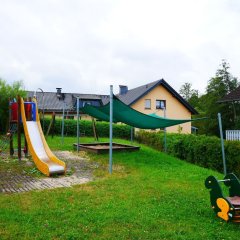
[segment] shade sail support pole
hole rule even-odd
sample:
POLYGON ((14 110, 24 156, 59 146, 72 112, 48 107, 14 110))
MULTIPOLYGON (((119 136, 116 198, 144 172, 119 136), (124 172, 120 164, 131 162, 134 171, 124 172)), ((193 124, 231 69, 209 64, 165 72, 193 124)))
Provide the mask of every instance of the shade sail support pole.
POLYGON ((113 123, 112 125, 113 119, 113 85, 110 85, 110 106, 109 104, 110 110, 110 114, 109 131, 109 136, 110 140, 109 145, 109 173, 112 174, 112 142, 113 132, 112 127, 113 123))
MULTIPOLYGON (((166 130, 166 126, 164 129, 164 152, 167 152, 167 143, 166 130)), ((164 107, 164 118, 166 118, 166 107, 164 107)))
POLYGON ((64 143, 64 125, 65 111, 65 103, 63 99, 63 106, 62 121, 62 125, 61 138, 61 142, 63 146, 64 143))
POLYGON ((79 130, 79 116, 80 118, 79 109, 79 97, 77 97, 77 152, 79 152, 80 137, 79 130))
POLYGON ((224 175, 228 174, 227 173, 226 162, 225 155, 224 142, 223 135, 222 124, 221 113, 218 113, 218 118, 219 128, 221 141, 222 157, 223 161, 223 165, 224 175))
POLYGON ((134 129, 135 128, 131 127, 131 145, 133 143, 133 139, 134 129))

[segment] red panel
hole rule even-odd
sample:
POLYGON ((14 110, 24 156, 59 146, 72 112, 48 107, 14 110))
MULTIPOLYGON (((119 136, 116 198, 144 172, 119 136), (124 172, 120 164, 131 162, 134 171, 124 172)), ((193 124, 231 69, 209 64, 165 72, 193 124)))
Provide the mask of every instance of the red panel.
POLYGON ((15 102, 11 104, 11 121, 18 121, 18 106, 17 102, 15 102))
POLYGON ((25 108, 25 112, 26 118, 27 121, 31 121, 32 119, 31 120, 32 116, 32 103, 26 103, 24 104, 25 108))

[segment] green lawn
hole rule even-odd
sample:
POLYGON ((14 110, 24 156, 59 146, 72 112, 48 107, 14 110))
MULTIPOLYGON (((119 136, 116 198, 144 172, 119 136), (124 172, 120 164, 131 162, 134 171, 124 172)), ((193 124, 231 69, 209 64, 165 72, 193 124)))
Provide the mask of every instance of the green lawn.
MULTIPOLYGON (((87 184, 75 186, 71 188, 64 188, 52 190, 30 192, 21 194, 6 195, 0 194, 0 239, 112 239, 215 239, 239 239, 239 226, 231 223, 225 223, 215 216, 210 207, 209 194, 204 185, 205 178, 211 174, 221 177, 221 174, 181 161, 175 158, 141 145, 141 151, 129 153, 113 153, 114 167, 111 177, 106 171, 101 179, 87 184)), ((65 138, 63 147, 59 138, 48 138, 48 142, 52 149, 72 150, 72 144, 76 138, 65 138)), ((108 155, 98 155, 90 154, 91 159, 105 164, 107 170, 108 155)), ((91 139, 85 138, 80 141, 90 141, 91 139)))

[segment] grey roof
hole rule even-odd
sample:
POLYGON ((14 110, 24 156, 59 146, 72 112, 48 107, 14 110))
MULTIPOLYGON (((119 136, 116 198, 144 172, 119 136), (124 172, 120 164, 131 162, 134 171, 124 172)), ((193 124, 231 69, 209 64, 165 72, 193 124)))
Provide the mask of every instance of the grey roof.
POLYGON ((118 93, 117 97, 123 102, 127 105, 130 105, 137 101, 140 98, 148 93, 159 81, 159 80, 152 82, 136 88, 129 90, 128 90, 126 94, 120 95, 118 93))
MULTIPOLYGON (((65 110, 68 111, 73 110, 72 97, 72 95, 67 93, 64 93, 64 102, 63 99, 58 99, 56 92, 44 92, 44 96, 43 98, 43 93, 39 92, 37 92, 36 96, 38 101, 38 105, 39 109, 43 109, 43 106, 46 111, 62 111, 63 107, 63 103, 65 102, 65 110)), ((28 93, 28 97, 32 97, 34 96, 34 92, 33 91, 29 91, 28 93)))
MULTIPOLYGON (((36 96, 38 101, 38 105, 39 109, 43 109, 44 106, 45 111, 54 111, 58 112, 59 111, 61 112, 63 108, 63 103, 65 103, 65 110, 68 111, 76 111, 75 106, 77 97, 78 97, 83 100, 99 100, 103 103, 101 104, 106 104, 106 102, 108 102, 109 97, 105 95, 88 94, 72 93, 62 93, 64 97, 59 99, 57 96, 56 92, 44 92, 44 99, 43 97, 43 93, 41 92, 37 92, 36 96)), ((27 92, 28 97, 33 97, 35 93, 36 92, 30 91, 27 92)))
MULTIPOLYGON (((158 85, 162 85, 164 87, 175 97, 193 114, 197 114, 198 112, 185 100, 181 96, 163 79, 161 79, 141 86, 130 90, 128 90, 126 94, 117 95, 118 98, 127 105, 131 105, 137 101, 149 92, 158 85)), ((83 100, 100 100, 103 105, 107 104, 109 101, 109 96, 107 95, 88 94, 72 93, 63 93, 65 105, 65 111, 76 111, 75 107, 76 105, 76 101, 77 97, 83 100)), ((44 92, 44 109, 47 111, 57 111, 61 112, 63 108, 63 99, 58 99, 56 92, 44 92)), ((43 95, 41 92, 37 92, 38 105, 39 109, 43 109, 43 95)), ((29 90, 28 97, 34 97, 34 92, 29 90)))
POLYGON ((75 98, 79 97, 79 98, 83 99, 87 99, 87 100, 91 99, 96 100, 101 100, 101 99, 100 95, 88 94, 80 94, 74 93, 71 95, 75 98))
POLYGON ((220 100, 217 102, 227 102, 240 101, 240 86, 238 87, 234 90, 225 96, 220 100))
POLYGON ((131 105, 137 101, 149 92, 154 88, 159 85, 161 85, 164 87, 175 97, 193 114, 198 114, 198 113, 186 100, 182 98, 182 96, 175 91, 164 79, 160 79, 160 80, 155 81, 141 86, 127 91, 127 93, 125 94, 119 95, 118 93, 117 97, 126 104, 129 105, 131 105))

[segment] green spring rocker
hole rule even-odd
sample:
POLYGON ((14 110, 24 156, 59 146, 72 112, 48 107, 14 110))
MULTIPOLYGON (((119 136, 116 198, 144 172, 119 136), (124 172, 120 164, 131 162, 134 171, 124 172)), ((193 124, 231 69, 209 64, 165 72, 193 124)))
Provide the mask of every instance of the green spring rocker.
POLYGON ((225 176, 223 180, 219 180, 213 176, 209 176, 205 181, 205 185, 207 189, 210 189, 210 199, 212 208, 217 215, 217 216, 226 221, 236 222, 240 222, 240 182, 236 175, 232 173, 230 173, 225 176), (227 197, 224 196, 221 188, 220 183, 223 183, 228 187, 229 191, 229 196, 227 197))

